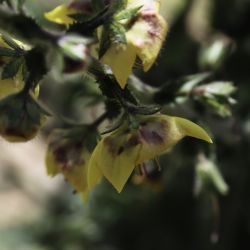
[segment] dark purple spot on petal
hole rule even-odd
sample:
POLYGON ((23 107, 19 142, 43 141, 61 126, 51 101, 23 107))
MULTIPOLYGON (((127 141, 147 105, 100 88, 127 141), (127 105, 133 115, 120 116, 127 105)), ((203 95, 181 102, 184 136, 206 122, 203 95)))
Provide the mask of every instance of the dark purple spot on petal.
POLYGON ((139 131, 141 137, 146 143, 151 144, 162 144, 164 141, 166 136, 165 129, 165 124, 163 124, 163 122, 158 121, 160 122, 151 122, 141 125, 141 127, 139 131))
POLYGON ((57 146, 53 151, 56 160, 61 166, 62 170, 69 170, 73 168, 84 164, 85 162, 84 158, 82 157, 82 153, 83 147, 82 143, 77 143, 77 142, 74 144, 71 143, 57 146))

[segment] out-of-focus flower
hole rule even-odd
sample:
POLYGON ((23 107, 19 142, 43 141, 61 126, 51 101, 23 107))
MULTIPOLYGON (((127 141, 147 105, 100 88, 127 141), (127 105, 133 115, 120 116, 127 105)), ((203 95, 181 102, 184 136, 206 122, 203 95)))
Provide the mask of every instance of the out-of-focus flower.
POLYGON ((52 133, 46 156, 46 163, 47 171, 48 175, 53 177, 61 173, 64 175, 66 181, 70 183, 74 188, 76 192, 81 193, 84 200, 86 200, 88 196, 87 177, 87 172, 88 164, 90 156, 90 152, 87 148, 83 140, 76 136, 72 134, 73 130, 57 130, 52 133))
POLYGON ((130 9, 142 6, 141 7, 134 21, 128 25, 122 18, 119 22, 124 25, 126 29, 126 44, 116 42, 112 43, 110 47, 106 52, 101 59, 102 62, 110 66, 118 82, 123 89, 127 82, 128 77, 131 73, 137 56, 142 62, 144 71, 148 71, 154 63, 160 51, 167 32, 167 25, 165 20, 159 13, 159 1, 155 0, 130 0, 127 5, 127 9, 130 9))
POLYGON ((212 142, 209 136, 201 127, 190 121, 182 118, 163 115, 159 114, 160 115, 143 116, 137 117, 138 123, 137 128, 130 128, 128 122, 124 122, 124 124, 116 130, 101 140, 96 147, 90 159, 88 174, 88 185, 91 190, 101 180, 102 176, 106 177, 119 193, 121 192, 124 186, 135 167, 162 154, 177 143, 181 139, 186 136, 190 136, 204 140, 210 143, 212 142))
POLYGON ((65 58, 64 63, 64 72, 68 73, 72 72, 83 71, 87 68, 90 63, 90 55, 89 46, 92 41, 91 40, 84 37, 79 36, 75 35, 69 35, 62 37, 58 42, 58 44, 61 49, 63 53, 65 58))
POLYGON ((0 101, 0 135, 5 139, 10 142, 22 142, 30 140, 35 137, 38 131, 45 121, 46 120, 44 111, 33 98, 31 95, 24 95, 21 92, 16 94, 11 95, 5 98, 0 101))
POLYGON ((69 15, 73 15, 79 13, 79 10, 73 7, 63 4, 56 7, 56 8, 44 14, 45 18, 52 22, 59 23, 57 24, 62 24, 67 26, 71 25, 76 21, 69 15))
POLYGON ((221 194, 221 195, 225 195, 229 192, 229 188, 222 175, 215 163, 208 159, 202 154, 200 155, 199 156, 198 161, 196 167, 195 189, 195 194, 198 195, 202 192, 213 192, 211 193, 217 192, 221 194))

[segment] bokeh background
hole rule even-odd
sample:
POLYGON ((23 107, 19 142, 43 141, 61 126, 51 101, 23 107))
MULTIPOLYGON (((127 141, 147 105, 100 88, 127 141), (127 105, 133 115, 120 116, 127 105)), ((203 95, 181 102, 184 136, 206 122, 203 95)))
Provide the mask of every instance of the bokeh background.
MULTIPOLYGON (((0 144, 0 250, 166 250, 206 250, 210 249, 229 250, 250 249, 250 115, 249 111, 250 103, 250 0, 163 0, 162 13, 169 22, 169 33, 157 63, 151 71, 146 74, 137 69, 137 74, 148 84, 154 87, 163 87, 155 102, 164 103, 164 111, 197 120, 209 130, 214 140, 214 145, 209 147, 203 143, 192 139, 185 139, 170 152, 160 159, 161 172, 153 173, 150 180, 137 185, 140 180, 133 178, 121 194, 117 194, 110 184, 104 181, 92 194, 88 204, 84 204, 60 176, 53 179, 46 176, 44 156, 48 131, 59 122, 55 120, 50 121, 39 136, 32 141, 24 144, 10 144, 1 139, 0 144), (212 112, 206 106, 193 101, 182 105, 172 105, 175 79, 203 72, 210 72, 212 80, 232 81, 237 88, 234 98, 238 101, 232 108, 232 116, 212 112), (198 195, 194 193, 197 179, 197 160, 200 154, 204 154, 215 162, 230 190, 225 196, 207 187, 198 195), (221 60, 210 60, 204 54, 216 41, 228 48, 221 60)), ((51 109, 67 116, 79 117, 83 120, 90 120, 101 108, 93 102, 98 91, 87 78, 60 76, 55 69, 45 77, 42 84, 41 95, 51 109), (89 108, 83 111, 80 107, 89 103, 89 108)), ((40 22, 46 25, 42 13, 65 1, 41 1, 25 0, 25 10, 31 17, 36 16, 40 22)))

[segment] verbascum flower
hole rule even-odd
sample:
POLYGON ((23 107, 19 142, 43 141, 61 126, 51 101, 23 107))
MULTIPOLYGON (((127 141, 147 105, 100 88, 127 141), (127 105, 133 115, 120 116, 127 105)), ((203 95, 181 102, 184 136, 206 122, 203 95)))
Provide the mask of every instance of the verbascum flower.
POLYGON ((46 119, 45 113, 43 109, 42 109, 31 95, 24 95, 20 92, 21 93, 11 95, 5 98, 0 101, 0 136, 10 142, 24 142, 30 140, 35 137, 38 131, 45 121, 46 119))
MULTIPOLYGON (((160 51, 167 32, 167 24, 163 17, 159 13, 159 8, 160 2, 156 0, 129 0, 127 6, 128 9, 142 6, 135 20, 126 32, 125 35, 127 44, 113 43, 101 59, 101 62, 110 66, 116 79, 122 88, 124 88, 127 82, 127 80, 132 71, 132 69, 137 57, 142 61, 144 71, 148 71, 154 63, 160 51)), ((120 20, 121 24, 124 23, 124 20, 120 20)))
POLYGON ((212 144, 212 141, 208 134, 199 126, 192 122, 183 118, 160 115, 144 116, 138 118, 138 129, 131 129, 126 121, 123 125, 113 132, 100 140, 92 154, 89 164, 88 177, 88 185, 91 190, 96 185, 97 185, 103 176, 113 185, 118 192, 121 192, 125 184, 136 166, 139 166, 145 162, 154 158, 164 153, 185 136, 189 136, 204 140, 212 144))
POLYGON ((73 7, 68 6, 64 4, 58 6, 54 9, 44 14, 45 18, 50 21, 58 24, 62 24, 67 26, 71 25, 76 21, 69 15, 73 15, 79 13, 79 10, 73 7))
POLYGON ((58 130, 52 133, 46 156, 46 160, 47 174, 53 177, 59 174, 63 174, 66 181, 70 183, 74 188, 76 192, 82 194, 83 199, 86 200, 88 196, 87 177, 87 172, 88 162, 90 157, 90 153, 84 144, 82 140, 76 139, 72 139, 69 135, 66 130, 58 130))

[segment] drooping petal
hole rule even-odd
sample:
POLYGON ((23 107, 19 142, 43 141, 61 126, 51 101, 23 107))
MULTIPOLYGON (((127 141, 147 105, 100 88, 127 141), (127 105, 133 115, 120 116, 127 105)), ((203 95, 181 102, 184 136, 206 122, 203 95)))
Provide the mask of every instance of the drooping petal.
POLYGON ((101 144, 100 141, 97 145, 90 158, 88 169, 87 177, 88 189, 90 190, 94 188, 101 180, 103 176, 103 175, 99 167, 99 161, 102 161, 100 157, 100 150, 101 144))
POLYGON ((101 59, 101 62, 110 66, 116 79, 122 88, 124 88, 127 82, 127 80, 132 71, 132 68, 136 58, 136 48, 130 44, 126 46, 114 44, 107 51, 101 59))
POLYGON ((115 133, 104 138, 100 141, 97 147, 94 151, 92 157, 94 157, 95 166, 90 160, 89 173, 89 184, 92 188, 93 181, 91 178, 93 175, 92 171, 99 169, 101 172, 109 181, 115 188, 119 192, 121 192, 124 186, 135 167, 140 150, 141 146, 138 142, 136 137, 132 134, 128 133, 119 134, 115 133))
POLYGON ((60 169, 56 163, 56 162, 54 158, 53 151, 51 150, 47 150, 45 161, 46 167, 47 172, 48 176, 52 176, 53 177, 60 173, 60 169))
POLYGON ((54 9, 49 12, 48 12, 44 14, 45 18, 52 22, 59 23, 57 24, 62 24, 67 26, 72 25, 75 21, 74 19, 69 16, 78 13, 77 9, 71 8, 63 4, 58 6, 54 9))

